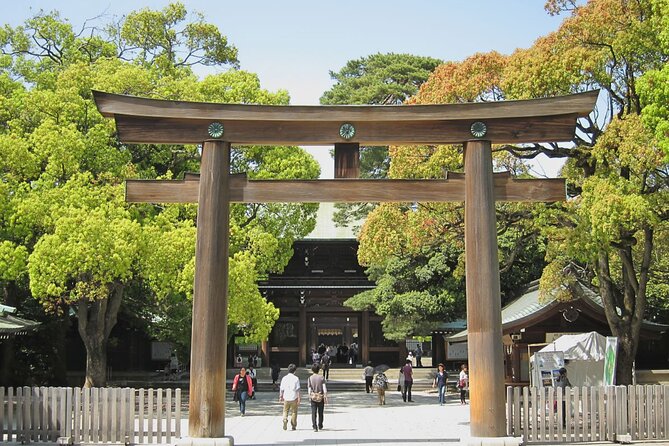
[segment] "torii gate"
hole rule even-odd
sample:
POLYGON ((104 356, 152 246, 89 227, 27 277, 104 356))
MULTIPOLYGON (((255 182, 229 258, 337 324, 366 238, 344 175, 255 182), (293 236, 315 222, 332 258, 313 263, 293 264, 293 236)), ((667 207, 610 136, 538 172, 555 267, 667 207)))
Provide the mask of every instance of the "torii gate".
POLYGON ((126 181, 126 200, 130 202, 198 202, 196 264, 194 289, 189 418, 189 434, 201 440, 224 437, 229 226, 229 203, 234 202, 428 202, 465 201, 466 286, 469 360, 471 389, 470 428, 472 437, 504 437, 506 433, 500 290, 494 201, 557 201, 565 199, 564 180, 516 180, 507 175, 492 174, 491 144, 572 141, 577 118, 587 116, 594 108, 598 90, 574 95, 534 100, 439 105, 394 106, 280 106, 238 105, 157 100, 93 92, 98 109, 105 117, 115 117, 119 140, 128 143, 203 144, 200 177, 189 177, 182 181, 126 181), (465 148, 465 173, 441 180, 358 180, 358 145, 447 144, 463 143, 465 148), (317 145, 335 145, 335 180, 248 180, 244 175, 229 175, 230 144, 317 145))

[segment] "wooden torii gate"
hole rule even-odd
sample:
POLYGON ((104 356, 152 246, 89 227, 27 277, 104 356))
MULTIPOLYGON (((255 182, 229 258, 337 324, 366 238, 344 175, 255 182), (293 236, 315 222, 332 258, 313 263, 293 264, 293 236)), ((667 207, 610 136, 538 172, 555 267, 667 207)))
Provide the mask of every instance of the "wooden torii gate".
POLYGON ((564 180, 516 180, 507 175, 493 174, 491 144, 572 141, 577 118, 587 116, 594 107, 598 91, 568 96, 536 100, 438 105, 395 106, 280 106, 238 105, 157 100, 93 92, 98 109, 105 117, 115 117, 119 141, 128 143, 202 144, 201 174, 181 181, 126 181, 126 200, 132 202, 198 202, 195 282, 194 286, 189 419, 190 436, 201 439, 224 437, 229 226, 229 203, 234 202, 428 202, 465 201, 466 286, 469 360, 471 389, 470 428, 472 437, 505 437, 505 406, 499 274, 494 201, 557 201, 565 199, 564 180), (358 180, 358 145, 447 144, 463 143, 465 148, 465 172, 442 180, 358 180), (335 145, 335 180, 249 180, 243 175, 230 175, 230 144, 317 145, 335 145))

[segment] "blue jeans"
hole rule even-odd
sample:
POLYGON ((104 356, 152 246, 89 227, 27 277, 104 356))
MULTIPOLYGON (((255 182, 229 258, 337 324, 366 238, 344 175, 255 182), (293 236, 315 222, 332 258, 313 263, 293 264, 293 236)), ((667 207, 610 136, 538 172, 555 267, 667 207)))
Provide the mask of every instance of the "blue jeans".
POLYGON ((244 415, 245 411, 246 402, 248 398, 249 397, 247 392, 245 391, 241 391, 239 397, 239 404, 240 412, 244 415))
POLYGON ((446 387, 444 384, 443 386, 439 386, 438 390, 439 394, 439 402, 440 404, 444 404, 445 402, 445 393, 446 387))

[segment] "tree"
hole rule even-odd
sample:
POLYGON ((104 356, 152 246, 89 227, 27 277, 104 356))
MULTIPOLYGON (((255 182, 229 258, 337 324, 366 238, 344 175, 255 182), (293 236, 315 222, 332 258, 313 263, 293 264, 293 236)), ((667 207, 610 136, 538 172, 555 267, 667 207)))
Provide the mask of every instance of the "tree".
POLYGON ((667 9, 654 8, 651 1, 593 0, 580 7, 569 1, 556 0, 547 4, 552 13, 566 12, 570 13, 557 32, 539 40, 531 50, 518 52, 512 56, 514 69, 507 71, 505 91, 511 97, 530 97, 557 92, 570 92, 599 87, 604 91, 607 107, 581 123, 572 147, 555 145, 511 150, 523 157, 535 156, 539 152, 568 159, 563 170, 577 199, 569 203, 546 228, 550 239, 548 258, 552 263, 542 279, 543 293, 550 293, 564 284, 565 274, 556 273, 572 262, 583 272, 580 279, 589 281, 599 290, 611 331, 619 340, 617 379, 620 384, 631 384, 632 364, 636 355, 641 321, 646 314, 647 294, 654 253, 666 240, 656 239, 666 224, 667 165, 662 159, 657 142, 638 119, 644 107, 636 81, 646 72, 659 69, 667 62, 667 54, 658 39, 662 32, 658 26, 667 14, 667 9), (543 67, 537 71, 526 67, 543 67))
MULTIPOLYGON (((395 339, 425 333, 435 323, 464 316, 464 209, 461 203, 430 203, 394 204, 386 203, 375 208, 364 223, 360 235, 359 262, 368 266, 370 274, 377 281, 377 289, 358 295, 346 302, 357 309, 364 304, 384 316, 384 334, 395 339)), ((500 260, 504 298, 509 298, 520 286, 540 276, 543 256, 543 240, 531 219, 532 207, 521 204, 499 203, 497 207, 500 260)), ((507 59, 496 52, 485 54, 477 54, 460 63, 447 63, 438 67, 427 82, 422 85, 419 93, 407 102, 419 104, 496 99, 501 95, 500 80, 507 59)), ((463 168, 462 147, 454 145, 431 146, 392 146, 389 151, 391 161, 389 173, 390 178, 443 178, 447 171, 456 172, 463 168)), ((509 170, 519 176, 527 176, 527 167, 501 151, 495 155, 495 168, 509 170)))
MULTIPOLYGON (((653 273, 655 258, 666 249, 667 166, 660 149, 666 113, 661 81, 667 63, 666 39, 667 3, 662 0, 630 2, 622 0, 592 0, 584 4, 568 0, 552 0, 547 3, 548 12, 569 14, 558 30, 538 39, 531 48, 517 50, 511 56, 476 55, 460 63, 447 63, 438 68, 412 101, 416 103, 531 98, 567 94, 597 88, 602 89, 603 95, 594 114, 578 122, 576 134, 571 144, 558 143, 517 146, 505 145, 494 147, 496 162, 511 166, 540 154, 567 160, 562 172, 567 177, 569 193, 574 198, 562 206, 508 206, 509 218, 518 232, 516 240, 536 245, 539 251, 547 238, 546 259, 549 263, 542 276, 541 287, 544 296, 573 298, 570 282, 581 279, 600 291, 610 329, 619 339, 617 378, 620 384, 630 383, 632 367, 638 344, 640 324, 646 312, 648 289, 656 287, 650 280, 661 276, 653 273), (651 129, 641 125, 640 114, 651 129), (645 112, 646 104, 655 106, 645 112)), ((455 158, 459 152, 446 148, 399 147, 393 152, 391 172, 397 165, 405 174, 435 172, 455 158)), ((500 249, 506 244, 500 235, 500 249)), ((502 214, 498 206, 498 222, 502 214)))
MULTIPOLYGON (((96 203, 88 202, 91 207, 77 208, 67 208, 61 217, 54 221, 54 232, 43 235, 35 245, 29 264, 31 293, 47 308, 73 307, 77 313, 78 329, 87 351, 86 378, 85 386, 90 387, 106 382, 106 349, 109 336, 116 323, 125 287, 133 278, 135 271, 134 267, 142 255, 141 228, 139 224, 132 221, 121 202, 123 198, 121 188, 116 187, 110 192, 109 201, 96 203)), ((71 179, 65 188, 57 190, 70 196, 77 195, 77 179, 71 179)), ((52 213, 58 205, 54 203, 49 208, 52 213)), ((88 197, 79 195, 79 199, 86 202, 88 197)))
MULTIPOLYGON (((191 317, 187 299, 193 287, 195 205, 129 205, 123 202, 121 182, 127 178, 171 178, 199 168, 199 147, 192 146, 123 145, 116 141, 114 123, 97 113, 90 89, 168 99, 287 104, 289 99, 285 90, 274 93, 262 90, 256 75, 235 69, 200 80, 193 73, 192 64, 237 66, 237 52, 218 31, 197 15, 190 23, 184 6, 176 2, 159 11, 144 9, 102 29, 85 26, 78 33, 56 13, 39 13, 20 27, 0 29, 1 59, 0 158, 0 241, 18 253, 22 248, 29 257, 25 271, 32 295, 49 311, 65 314, 74 308, 80 333, 87 350, 86 385, 104 386, 106 379, 106 345, 124 301, 140 309, 147 323, 174 327, 176 318, 191 317), (140 298, 132 293, 149 293, 140 298)), ((316 223, 314 205, 234 205, 231 212, 231 240, 230 321, 255 340, 265 338, 279 314, 258 292, 254 281, 267 272, 281 270, 290 257, 292 241, 308 233, 316 223)), ((267 178, 278 176, 308 178, 318 177, 318 164, 299 148, 271 147, 239 147, 233 154, 235 170, 267 178)))
MULTIPOLYGON (((653 131, 654 135, 665 154, 669 157, 669 93, 665 87, 669 81, 669 65, 666 63, 660 68, 647 71, 639 78, 638 85, 639 95, 643 104, 642 117, 644 124, 653 131)), ((657 31, 661 47, 664 54, 669 54, 669 2, 665 0, 655 0, 651 2, 653 10, 653 20, 657 23, 653 26, 657 31)))
MULTIPOLYGON (((424 83, 432 72, 442 61, 429 57, 390 53, 384 54, 378 53, 362 58, 348 61, 339 72, 330 72, 331 78, 335 81, 335 85, 321 96, 320 101, 322 105, 341 104, 400 105, 418 92, 420 85, 424 83)), ((360 178, 378 179, 387 177, 390 160, 386 146, 362 146, 360 150, 360 178)), ((361 203, 357 204, 337 204, 334 219, 339 226, 343 226, 360 221, 375 207, 373 203, 361 203)))
POLYGON ((389 53, 385 54, 378 53, 373 55, 349 61, 339 72, 330 71, 330 76, 335 81, 335 85, 323 94, 320 100, 321 104, 363 104, 396 105, 402 104, 410 97, 416 94, 420 86, 441 62, 437 59, 406 54, 389 53))

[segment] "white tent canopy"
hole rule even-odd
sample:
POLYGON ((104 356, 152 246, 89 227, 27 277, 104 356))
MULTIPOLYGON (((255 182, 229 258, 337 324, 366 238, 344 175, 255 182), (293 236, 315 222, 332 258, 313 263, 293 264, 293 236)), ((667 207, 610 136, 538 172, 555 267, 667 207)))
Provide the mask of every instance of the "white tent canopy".
MULTIPOLYGON (((542 348, 539 352, 563 352, 564 358, 569 380, 573 386, 599 386, 604 384, 604 369, 606 346, 606 337, 594 331, 589 333, 569 335, 563 335, 555 341, 542 348)), ((531 367, 534 365, 534 354, 530 359, 531 367)))

